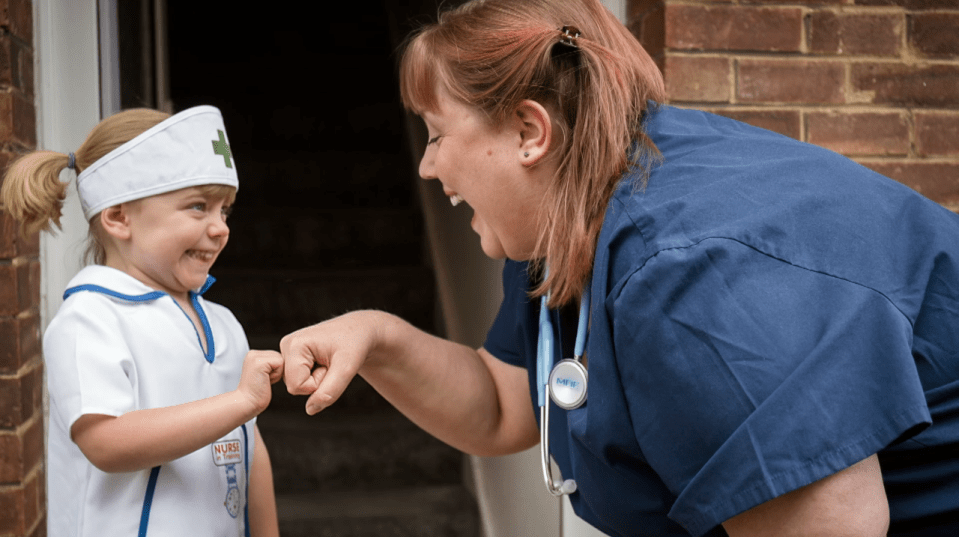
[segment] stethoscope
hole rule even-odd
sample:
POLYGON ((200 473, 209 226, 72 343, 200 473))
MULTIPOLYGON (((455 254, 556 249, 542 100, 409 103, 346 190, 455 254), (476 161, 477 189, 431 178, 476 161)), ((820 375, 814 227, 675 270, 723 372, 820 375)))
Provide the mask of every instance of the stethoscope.
POLYGON ((537 346, 537 387, 541 421, 541 459, 545 483, 548 491, 555 497, 574 493, 577 488, 576 482, 569 478, 561 483, 553 480, 550 464, 549 441, 549 405, 546 399, 546 391, 554 403, 563 409, 570 410, 578 408, 585 402, 587 394, 587 371, 581 360, 584 353, 589 311, 590 296, 588 284, 582 295, 573 358, 564 359, 553 365, 553 349, 554 339, 553 328, 547 305, 550 295, 542 296, 539 323, 540 331, 537 346))

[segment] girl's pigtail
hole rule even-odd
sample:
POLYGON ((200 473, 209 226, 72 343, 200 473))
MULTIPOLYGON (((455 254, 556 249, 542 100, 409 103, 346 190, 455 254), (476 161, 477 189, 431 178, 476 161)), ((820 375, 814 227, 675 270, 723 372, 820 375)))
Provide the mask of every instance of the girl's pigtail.
POLYGON ((3 209, 22 224, 21 232, 25 236, 41 231, 51 231, 51 221, 59 230, 63 203, 69 183, 61 182, 59 177, 62 170, 68 167, 70 159, 68 155, 51 151, 35 151, 20 157, 11 164, 4 176, 0 196, 3 209))

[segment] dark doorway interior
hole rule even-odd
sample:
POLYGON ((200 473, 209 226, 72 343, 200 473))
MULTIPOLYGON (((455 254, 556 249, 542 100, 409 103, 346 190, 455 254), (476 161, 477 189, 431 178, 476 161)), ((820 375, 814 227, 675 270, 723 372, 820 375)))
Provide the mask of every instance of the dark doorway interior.
MULTIPOLYGON (((419 13, 435 13, 435 2, 372 1, 325 3, 262 3, 250 10, 193 0, 167 0, 170 94, 175 112, 204 103, 221 108, 240 177, 240 190, 230 221, 230 243, 212 271, 218 281, 205 296, 230 308, 244 326, 253 348, 275 348, 284 334, 355 308, 376 308, 394 312, 428 331, 440 332, 435 323, 435 292, 426 248, 406 118, 398 101, 394 50, 419 13)), ((274 402, 258 423, 272 455, 283 535, 433 535, 470 536, 479 534, 475 504, 463 486, 462 455, 420 431, 389 406, 366 384, 357 379, 340 402, 312 419, 304 416, 304 399, 290 397, 281 384, 274 389, 274 402), (366 508, 364 516, 343 516, 366 508)))

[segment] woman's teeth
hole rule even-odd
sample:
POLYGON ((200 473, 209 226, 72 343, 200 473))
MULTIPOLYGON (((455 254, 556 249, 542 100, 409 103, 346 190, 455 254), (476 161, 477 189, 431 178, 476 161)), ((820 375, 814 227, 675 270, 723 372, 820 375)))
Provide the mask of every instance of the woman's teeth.
POLYGON ((464 201, 464 200, 459 194, 455 194, 449 197, 452 206, 456 206, 460 203, 464 201))

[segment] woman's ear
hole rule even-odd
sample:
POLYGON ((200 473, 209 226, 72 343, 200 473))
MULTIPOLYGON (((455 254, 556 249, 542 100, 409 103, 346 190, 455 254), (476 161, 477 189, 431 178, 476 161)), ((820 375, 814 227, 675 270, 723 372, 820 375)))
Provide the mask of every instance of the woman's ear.
POLYGON ((109 207, 103 210, 99 215, 100 223, 105 232, 110 236, 116 239, 122 240, 129 239, 131 234, 130 225, 130 219, 124 204, 109 207))
POLYGON ((537 164, 542 158, 546 156, 551 146, 553 132, 551 118, 549 113, 544 106, 534 100, 523 100, 516 109, 516 117, 519 121, 521 140, 519 151, 520 162, 527 167, 537 164))

